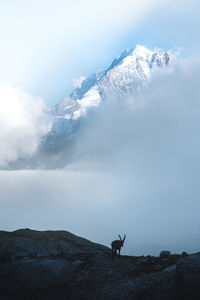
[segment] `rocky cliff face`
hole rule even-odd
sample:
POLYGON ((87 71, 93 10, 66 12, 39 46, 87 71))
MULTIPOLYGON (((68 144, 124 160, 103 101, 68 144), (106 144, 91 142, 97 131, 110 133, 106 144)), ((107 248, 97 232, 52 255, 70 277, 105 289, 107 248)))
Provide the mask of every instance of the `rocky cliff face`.
POLYGON ((161 255, 161 257, 143 256, 139 257, 129 256, 117 256, 112 254, 111 249, 76 236, 66 231, 34 231, 27 229, 11 232, 0 231, 0 299, 95 299, 128 299, 141 300, 150 299, 154 300, 159 299, 171 300, 186 299, 200 299, 200 253, 188 256, 184 253, 181 255, 161 255))

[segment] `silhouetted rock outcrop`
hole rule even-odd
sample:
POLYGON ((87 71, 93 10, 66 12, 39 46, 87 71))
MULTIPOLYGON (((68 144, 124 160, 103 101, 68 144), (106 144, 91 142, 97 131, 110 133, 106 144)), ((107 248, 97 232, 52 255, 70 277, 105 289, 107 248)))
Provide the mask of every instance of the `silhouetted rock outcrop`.
POLYGON ((168 251, 164 250, 166 251, 161 251, 160 254, 160 258, 169 258, 171 255, 170 251, 168 251))
POLYGON ((112 299, 159 300, 200 299, 200 253, 187 256, 186 252, 181 255, 176 254, 163 258, 159 257, 147 256, 136 257, 132 256, 117 256, 112 254, 111 249, 76 236, 66 231, 36 231, 25 229, 12 232, 0 231, 0 299, 75 299, 112 299))

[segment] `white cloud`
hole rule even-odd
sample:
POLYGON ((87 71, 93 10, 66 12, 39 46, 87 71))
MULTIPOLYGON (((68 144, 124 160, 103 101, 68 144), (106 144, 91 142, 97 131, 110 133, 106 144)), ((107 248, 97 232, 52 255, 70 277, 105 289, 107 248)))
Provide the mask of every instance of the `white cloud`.
POLYGON ((22 227, 29 227, 37 229, 65 229, 97 242, 103 243, 109 246, 111 241, 116 238, 118 233, 127 233, 127 239, 122 253, 133 255, 153 254, 158 255, 160 250, 167 249, 173 252, 187 251, 192 252, 198 251, 200 240, 199 236, 200 220, 199 216, 200 204, 199 200, 200 188, 199 182, 200 158, 200 142, 199 138, 200 126, 200 63, 185 61, 169 72, 160 74, 152 79, 148 88, 142 93, 135 93, 128 99, 116 99, 115 106, 111 102, 96 114, 88 123, 88 127, 83 129, 83 135, 78 141, 76 162, 63 170, 45 171, 28 171, 0 172, 0 194, 1 208, 0 212, 1 228, 10 230, 22 227), (142 103, 134 109, 136 101, 142 103))
POLYGON ((33 96, 20 90, 7 85, 1 85, 0 88, 0 158, 0 167, 6 167, 10 162, 20 158, 31 156, 37 149, 41 138, 48 130, 50 125, 49 119, 45 112, 45 106, 43 101, 41 98, 33 96))
MULTIPOLYGON (((198 79, 200 75, 200 61, 190 61, 184 60, 171 67, 171 68, 155 72, 148 86, 145 90, 133 93, 128 97, 121 99, 108 99, 103 108, 96 114, 91 123, 88 120, 88 128, 83 131, 83 138, 79 140, 77 145, 78 157, 81 151, 83 158, 92 158, 101 161, 105 159, 106 163, 115 161, 115 163, 137 166, 139 172, 143 169, 138 166, 141 166, 147 171, 152 169, 147 167, 155 160, 155 164, 165 164, 166 160, 165 157, 169 154, 169 159, 174 159, 173 153, 169 152, 170 147, 184 151, 187 147, 188 138, 194 145, 193 152, 197 150, 198 140, 198 133, 200 129, 200 89, 198 79), (193 132, 190 136, 188 135, 189 129, 193 132), (161 161, 156 158, 163 157, 161 161), (151 155, 153 159, 149 159, 151 155)), ((186 151, 184 154, 190 156, 190 153, 186 151)), ((196 160, 199 161, 197 154, 196 160)))

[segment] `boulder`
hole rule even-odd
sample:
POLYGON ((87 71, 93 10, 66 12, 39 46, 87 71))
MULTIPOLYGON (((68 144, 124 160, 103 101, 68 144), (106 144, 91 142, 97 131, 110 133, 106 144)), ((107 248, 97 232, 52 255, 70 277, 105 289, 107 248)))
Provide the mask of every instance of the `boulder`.
POLYGON ((169 258, 171 256, 171 252, 166 250, 162 251, 160 253, 160 258, 169 258))
POLYGON ((187 257, 188 255, 188 253, 184 251, 185 252, 182 252, 181 256, 183 257, 187 257))
POLYGON ((178 292, 182 295, 182 300, 186 299, 199 300, 200 298, 200 252, 195 254, 186 257, 182 259, 177 263, 176 270, 176 288, 178 292))

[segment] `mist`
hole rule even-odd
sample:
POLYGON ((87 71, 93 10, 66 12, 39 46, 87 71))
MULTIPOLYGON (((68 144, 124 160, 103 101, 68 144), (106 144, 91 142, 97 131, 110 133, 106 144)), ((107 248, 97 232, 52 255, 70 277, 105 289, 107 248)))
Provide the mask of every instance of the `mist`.
POLYGON ((118 234, 126 233, 127 239, 123 249, 123 254, 138 255, 149 254, 158 255, 160 250, 168 249, 174 253, 185 251, 191 253, 200 250, 200 220, 199 216, 200 206, 199 198, 200 190, 199 184, 200 148, 200 88, 199 84, 200 68, 200 61, 181 61, 167 70, 157 70, 146 88, 140 91, 135 91, 124 97, 120 98, 110 97, 98 111, 88 116, 79 136, 74 151, 74 162, 67 166, 62 170, 44 171, 40 170, 20 171, 0 171, 0 215, 1 229, 10 230, 26 227, 43 230, 49 229, 66 230, 89 239, 109 246, 112 240, 116 239, 118 234))
POLYGON ((43 99, 32 95, 21 90, 22 89, 15 88, 9 85, 0 85, 0 159, 0 168, 4 168, 8 166, 10 162, 14 161, 21 158, 31 157, 37 150, 40 143, 41 137, 47 133, 50 127, 50 118, 47 114, 45 105, 43 99))

